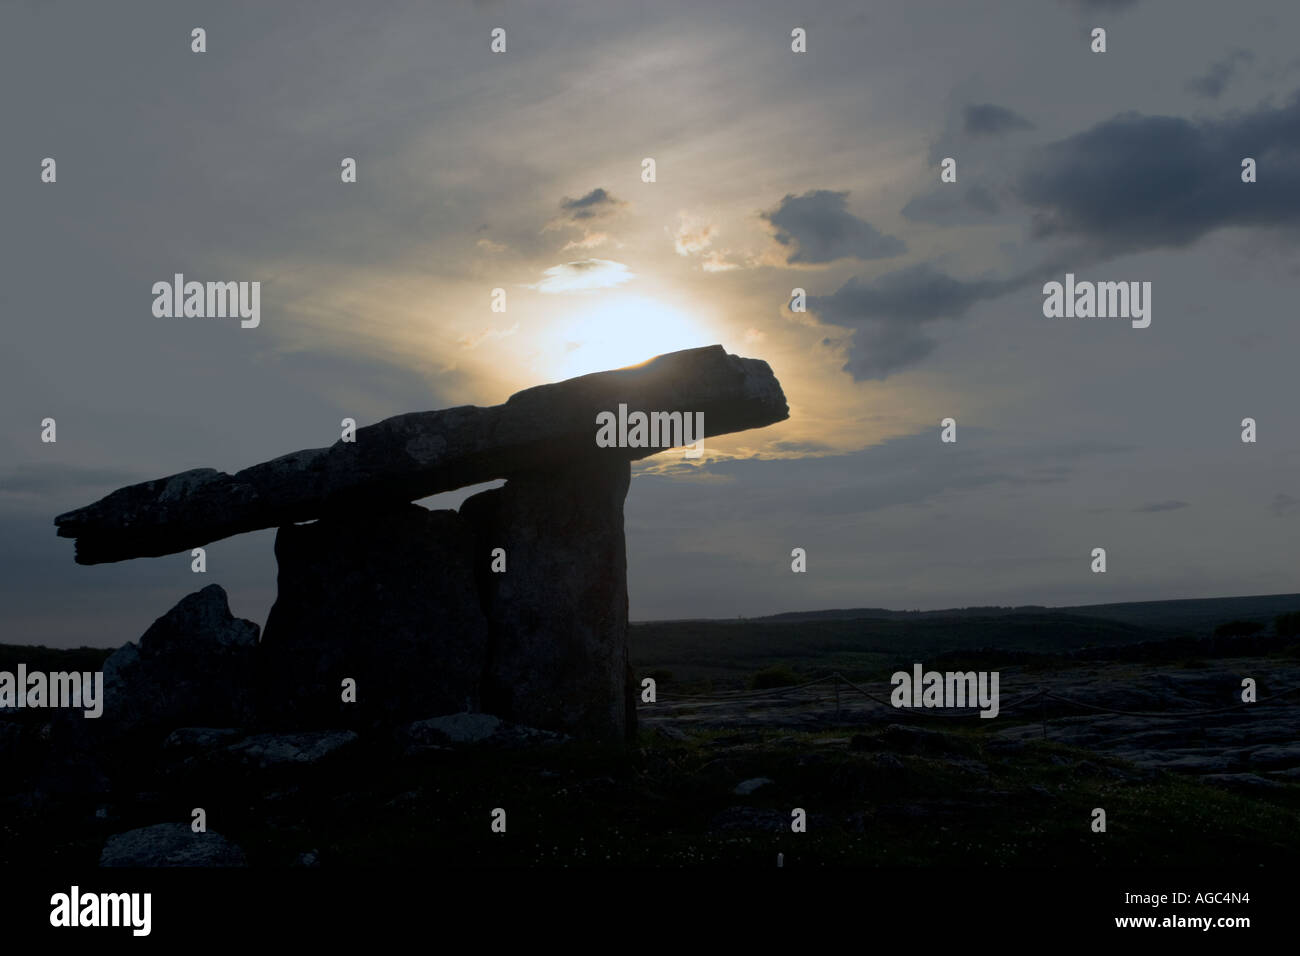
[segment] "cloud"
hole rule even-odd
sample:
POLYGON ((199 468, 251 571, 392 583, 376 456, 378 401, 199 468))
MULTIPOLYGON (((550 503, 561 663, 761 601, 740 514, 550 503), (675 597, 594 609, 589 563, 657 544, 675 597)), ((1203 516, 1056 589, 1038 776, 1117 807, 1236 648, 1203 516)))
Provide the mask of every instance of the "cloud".
POLYGON ((702 271, 709 273, 727 272, 742 268, 742 264, 730 258, 732 250, 710 248, 719 232, 713 224, 705 220, 690 216, 684 212, 679 214, 679 226, 673 233, 674 247, 678 255, 686 257, 704 254, 701 266, 702 271))
POLYGON ((457 343, 463 349, 472 350, 485 341, 503 339, 517 332, 520 324, 516 323, 505 330, 485 329, 474 335, 463 335, 458 338, 457 343))
POLYGON ((877 319, 891 321, 922 321, 958 317, 978 300, 1002 294, 1015 286, 1005 281, 980 280, 966 281, 955 279, 935 269, 929 263, 922 263, 885 274, 873 282, 865 283, 859 278, 852 278, 830 297, 811 296, 809 304, 836 324, 852 324, 853 319, 877 319))
POLYGON ((572 240, 566 243, 561 251, 568 251, 574 249, 588 249, 595 248, 609 241, 610 237, 608 233, 602 232, 587 232, 581 240, 572 240))
POLYGON ((1049 582, 1076 578, 1078 560, 1067 535, 1060 535, 1062 482, 1122 470, 1111 467, 1136 449, 1065 439, 1047 433, 1026 442, 1023 434, 991 432, 972 425, 957 445, 941 443, 931 426, 848 454, 825 454, 813 443, 789 442, 778 455, 706 462, 684 484, 679 473, 638 473, 625 509, 630 580, 638 582, 633 617, 680 617, 684 593, 719 616, 756 613, 755 608, 846 607, 885 604, 904 607, 987 603, 1023 604, 1051 593, 1055 604, 1087 603, 1056 598, 1049 582), (789 571, 790 547, 807 542, 823 584, 812 594, 789 571), (989 592, 991 584, 1008 577, 1008 592, 989 592), (973 583, 966 575, 980 569, 989 576, 973 583), (729 479, 715 484, 703 479, 711 475, 729 479), (815 493, 792 494, 790 489, 815 489, 815 493), (1025 562, 1007 573, 1008 561, 1025 562), (889 592, 888 601, 870 596, 889 592), (990 539, 992 525, 1003 530, 990 539))
POLYGON ((476 245, 479 248, 488 253, 499 253, 505 251, 508 247, 504 244, 495 242, 485 238, 477 240, 476 245))
POLYGON ((562 220, 574 223, 597 218, 611 214, 621 207, 626 205, 626 202, 616 199, 603 188, 596 188, 578 199, 561 198, 560 207, 563 213, 562 220))
POLYGON ((544 270, 545 279, 530 287, 544 293, 557 293, 590 290, 617 286, 635 277, 624 264, 609 260, 590 258, 558 265, 544 270))
MULTIPOLYGON (((993 103, 964 105, 959 115, 949 114, 946 121, 946 128, 929 146, 929 163, 934 166, 946 158, 961 155, 961 149, 973 140, 993 140, 1017 131, 1036 129, 1036 124, 1010 109, 993 103)), ((962 165, 965 179, 971 180, 978 154, 967 153, 962 165)), ((977 171, 976 178, 986 179, 987 173, 977 171)))
MULTIPOLYGON (((806 516, 867 514, 901 505, 932 504, 953 494, 994 486, 1023 489, 1059 485, 1076 477, 1079 470, 1098 458, 1130 454, 1138 449, 1131 445, 1108 441, 1047 439, 1030 444, 1019 443, 1015 437, 970 425, 960 451, 939 441, 933 428, 904 434, 852 452, 838 454, 814 441, 779 440, 766 446, 773 452, 756 458, 721 458, 704 462, 700 470, 736 482, 731 500, 750 504, 749 513, 781 515, 783 520, 798 521, 806 516), (818 494, 791 496, 792 487, 817 488, 818 494)), ((689 506, 695 511, 675 515, 685 526, 710 514, 717 520, 717 502, 705 500, 689 506)), ((642 499, 636 508, 643 514, 653 514, 642 499)))
POLYGON ((1222 121, 1193 122, 1182 118, 1125 113, 1034 152, 1019 176, 1015 192, 1034 210, 1033 234, 1038 238, 1057 236, 1081 238, 1096 245, 1102 255, 1112 256, 1139 249, 1187 246, 1214 229, 1232 226, 1293 227, 1300 219, 1300 97, 1293 97, 1289 105, 1241 114, 1222 121), (1258 183, 1242 184, 1239 174, 1244 156, 1255 158, 1261 169, 1258 183))
POLYGON ((821 455, 830 454, 835 451, 834 447, 825 443, 814 441, 779 440, 770 442, 768 446, 769 450, 781 457, 795 457, 805 455, 821 455))
POLYGON ((569 241, 562 247, 562 251, 594 249, 611 240, 609 232, 589 228, 598 220, 608 218, 628 203, 617 199, 603 188, 596 188, 578 199, 563 197, 560 202, 561 215, 547 223, 543 231, 582 227, 583 237, 569 241))
MULTIPOLYGON (((825 323, 849 327, 855 330, 848 343, 848 359, 843 368, 856 381, 886 378, 889 374, 921 361, 933 351, 938 343, 924 331, 923 324, 942 319, 960 319, 976 302, 999 297, 1029 282, 1029 274, 1006 280, 958 280, 939 271, 926 262, 891 272, 869 283, 853 277, 831 296, 809 296, 807 306, 825 323)), ((833 346, 841 343, 828 339, 823 344, 833 346)))
POLYGON ((729 261, 726 257, 730 250, 712 250, 705 256, 702 266, 703 271, 712 273, 732 271, 743 267, 738 263, 729 261))
POLYGON ((909 221, 949 225, 986 224, 1002 210, 999 202, 989 190, 980 184, 961 186, 954 184, 945 184, 913 198, 901 209, 900 214, 909 221))
POLYGON ((1204 75, 1190 79, 1185 85, 1186 89, 1194 94, 1205 98, 1216 99, 1223 93, 1236 73, 1239 65, 1253 61, 1254 55, 1248 51, 1238 49, 1222 60, 1212 64, 1204 75))
POLYGON ((711 223, 679 213, 679 226, 673 235, 675 251, 681 256, 688 256, 700 253, 711 245, 716 229, 711 223))
POLYGON ((797 197, 788 193, 775 209, 759 214, 775 228, 775 239, 786 251, 786 264, 822 264, 849 257, 867 260, 897 256, 905 252, 907 248, 903 240, 881 233, 868 223, 852 215, 847 209, 847 191, 814 190, 797 197))
MULTIPOLYGON (((1186 247, 1213 229, 1249 226, 1295 230, 1300 220, 1300 94, 1283 107, 1262 107, 1220 120, 1193 121, 1175 117, 1123 113, 1079 133, 1034 149, 1005 193, 1010 209, 985 188, 938 187, 911 199, 900 211, 905 219, 949 225, 987 223, 993 215, 1030 214, 1030 238, 1082 240, 1068 251, 1071 263, 1098 262, 1131 252, 1167 247, 1186 247), (1244 184, 1240 178, 1242 156, 1254 157, 1262 170, 1258 183, 1244 184)), ((924 263, 893 272, 869 283, 855 277, 830 296, 809 297, 809 309, 824 322, 855 330, 846 340, 825 339, 824 346, 848 349, 845 369, 855 380, 878 379, 924 360, 939 344, 923 325, 941 318, 959 318, 976 302, 1005 294, 1057 269, 1064 255, 1058 248, 1044 262, 1008 280, 958 281, 924 263)))
POLYGON ((1149 503, 1133 509, 1137 513, 1152 513, 1176 510, 1182 509, 1190 506, 1187 502, 1176 500, 1168 500, 1168 501, 1149 503))
POLYGON ((994 104, 966 105, 963 117, 963 127, 965 132, 973 136, 994 136, 1017 130, 1035 128, 1033 123, 1008 109, 994 104))

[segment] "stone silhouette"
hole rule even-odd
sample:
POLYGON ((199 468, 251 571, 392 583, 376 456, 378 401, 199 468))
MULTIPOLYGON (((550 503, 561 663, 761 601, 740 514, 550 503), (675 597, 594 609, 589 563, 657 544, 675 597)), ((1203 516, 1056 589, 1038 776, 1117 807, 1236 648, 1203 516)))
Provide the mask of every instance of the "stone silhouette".
POLYGON ((250 678, 258 646, 258 625, 232 616, 224 589, 214 583, 186 597, 151 625, 138 642, 124 644, 104 662, 106 720, 101 721, 108 735, 125 735, 140 730, 164 734, 180 724, 193 723, 221 727, 251 722, 254 715, 254 687, 250 678))
POLYGON ((783 392, 766 362, 729 355, 719 345, 662 355, 639 366, 592 374, 528 389, 493 407, 463 406, 439 411, 408 413, 357 430, 356 441, 292 453, 229 475, 210 469, 197 469, 120 489, 92 505, 56 517, 58 536, 76 538, 76 561, 91 564, 176 553, 239 533, 309 520, 338 509, 384 501, 407 502, 465 486, 603 457, 642 458, 662 450, 654 448, 597 449, 595 415, 625 404, 631 409, 704 413, 707 437, 768 425, 789 417, 783 392))
POLYGON ((275 546, 278 569, 278 594, 266 621, 259 662, 259 713, 265 722, 287 726, 366 726, 478 708, 489 634, 473 570, 474 542, 469 524, 454 510, 432 511, 410 502, 353 508, 306 525, 286 525, 277 531, 275 546), (344 703, 341 682, 349 677, 356 682, 356 703, 344 703))
POLYGON ((703 415, 705 437, 764 426, 789 417, 784 394, 767 363, 709 347, 662 355, 639 366, 597 373, 521 391, 501 405, 403 414, 357 430, 355 441, 293 453, 230 475, 204 468, 120 489, 102 500, 54 519, 60 536, 76 538, 76 560, 84 565, 180 552, 242 532, 277 526, 278 591, 248 684, 258 686, 258 721, 291 727, 391 724, 461 711, 486 711, 508 721, 594 740, 616 742, 634 731, 635 699, 627 657, 627 601, 623 506, 630 482, 630 461, 665 450, 660 447, 598 447, 597 416, 617 409, 703 415), (411 503, 421 497, 495 479, 506 479, 505 486, 472 496, 456 511, 432 511, 411 503), (343 701, 340 688, 347 677, 356 682, 356 701, 343 701), (505 571, 492 569, 497 548, 504 550, 505 571))
POLYGON ((508 720, 530 726, 591 737, 613 736, 626 731, 628 682, 626 561, 622 507, 630 484, 630 465, 626 460, 600 459, 535 476, 511 479, 504 487, 483 492, 465 501, 460 511, 476 529, 482 602, 489 629, 489 653, 483 689, 485 709, 508 720), (508 561, 506 574, 490 571, 490 550, 503 547, 508 561))

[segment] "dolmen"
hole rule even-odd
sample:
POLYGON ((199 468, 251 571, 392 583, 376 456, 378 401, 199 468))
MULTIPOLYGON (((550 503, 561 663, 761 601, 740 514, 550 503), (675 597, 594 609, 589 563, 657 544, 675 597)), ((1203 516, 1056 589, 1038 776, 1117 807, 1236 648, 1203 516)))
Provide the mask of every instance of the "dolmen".
POLYGON ((730 355, 719 345, 665 354, 633 367, 595 373, 521 391, 500 405, 407 413, 359 429, 329 447, 299 451, 232 473, 197 469, 123 488, 55 519, 58 536, 75 538, 75 561, 87 565, 184 552, 236 534, 274 527, 279 587, 247 681, 256 689, 257 721, 268 726, 308 728, 408 721, 462 711, 490 713, 507 721, 599 742, 622 742, 635 731, 635 691, 628 661, 628 609, 623 511, 632 461, 727 433, 762 427, 789 418, 785 395, 766 361, 730 355), (467 498, 458 510, 430 510, 412 502, 428 496, 501 478, 506 484, 467 498))

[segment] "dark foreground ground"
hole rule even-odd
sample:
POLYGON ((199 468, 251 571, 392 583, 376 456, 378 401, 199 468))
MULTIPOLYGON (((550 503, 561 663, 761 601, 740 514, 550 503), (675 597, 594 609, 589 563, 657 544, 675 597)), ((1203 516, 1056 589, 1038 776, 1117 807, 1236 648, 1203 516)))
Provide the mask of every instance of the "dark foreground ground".
MULTIPOLYGON (((1294 641, 1265 634, 1233 641, 1137 633, 1051 655, 1027 651, 1013 638, 1011 649, 914 647, 926 656, 814 646, 783 658, 766 643, 759 655, 715 653, 703 666, 644 655, 638 672, 657 674, 657 701, 639 705, 639 745, 619 754, 535 732, 501 727, 479 714, 380 733, 253 734, 235 730, 180 728, 163 739, 142 740, 96 769, 59 754, 59 731, 26 712, 0 721, 6 773, 0 786, 0 863, 82 867, 103 863, 281 866, 774 866, 779 852, 786 866, 970 865, 1051 867, 1293 865, 1300 852, 1300 655, 1294 641), (888 701, 888 672, 913 660, 935 669, 1000 669, 1003 711, 996 719, 942 718, 893 709, 836 680, 801 688, 780 687, 838 671, 881 701, 888 701), (1259 703, 1238 706, 1243 676, 1257 680, 1259 703), (197 840, 190 831, 192 809, 204 808, 209 834, 197 840), (791 832, 794 810, 806 811, 806 833, 791 832), (1105 809, 1106 832, 1093 832, 1094 808, 1105 809), (505 810, 505 833, 492 831, 496 808, 505 810)), ((983 621, 979 641, 999 628, 983 621)))

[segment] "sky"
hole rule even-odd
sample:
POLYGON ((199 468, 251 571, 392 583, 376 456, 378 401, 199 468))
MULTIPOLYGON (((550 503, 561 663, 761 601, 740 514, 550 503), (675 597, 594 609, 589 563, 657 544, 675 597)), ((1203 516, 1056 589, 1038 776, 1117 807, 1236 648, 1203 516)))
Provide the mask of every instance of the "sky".
MULTIPOLYGON (((114 646, 136 638, 181 597, 211 582, 225 586, 235 614, 263 624, 276 592, 272 529, 211 544, 202 578, 186 554, 83 568, 51 521, 124 485, 203 466, 230 472, 293 450, 333 444, 344 416, 365 425, 402 412, 502 401, 519 389, 702 344, 769 361, 790 402, 788 422, 708 441, 703 460, 667 451, 637 464, 625 509, 631 619, 744 616, 832 607, 937 608, 997 604, 1063 604, 1300 592, 1294 546, 1300 526, 1300 426, 1296 422, 1300 206, 1300 6, 1286 0, 1061 0, 842 2, 288 3, 54 3, 0 3, 0 642, 114 646), (153 316, 153 282, 187 279, 261 282, 261 323, 153 316), (1043 316, 1043 284, 1077 279, 1151 283, 1151 323, 1043 316), (791 549, 806 549, 807 573, 791 572, 791 549), (1258 441, 1241 442, 1242 418, 1257 420, 1258 441), (1257 160, 1257 182, 1241 182, 1242 158, 1257 160), (957 442, 940 441, 940 420, 955 419, 957 442), (1091 572, 1095 547, 1107 549, 1107 573, 1091 572), (44 418, 57 420, 57 442, 40 441, 44 418), (356 160, 356 183, 341 182, 342 159, 356 160), (943 159, 956 159, 956 182, 940 182, 943 159), (43 158, 56 159, 56 182, 41 182, 43 158), (191 51, 193 28, 206 30, 206 52, 191 51), (1106 29, 1106 52, 1092 52, 1094 27, 1106 29), (490 50, 493 29, 505 29, 506 52, 490 50), (506 290, 506 311, 491 311, 493 289, 506 290), (793 29, 806 30, 806 52, 792 51, 793 29)), ((454 508, 473 488, 423 502, 454 508)))

